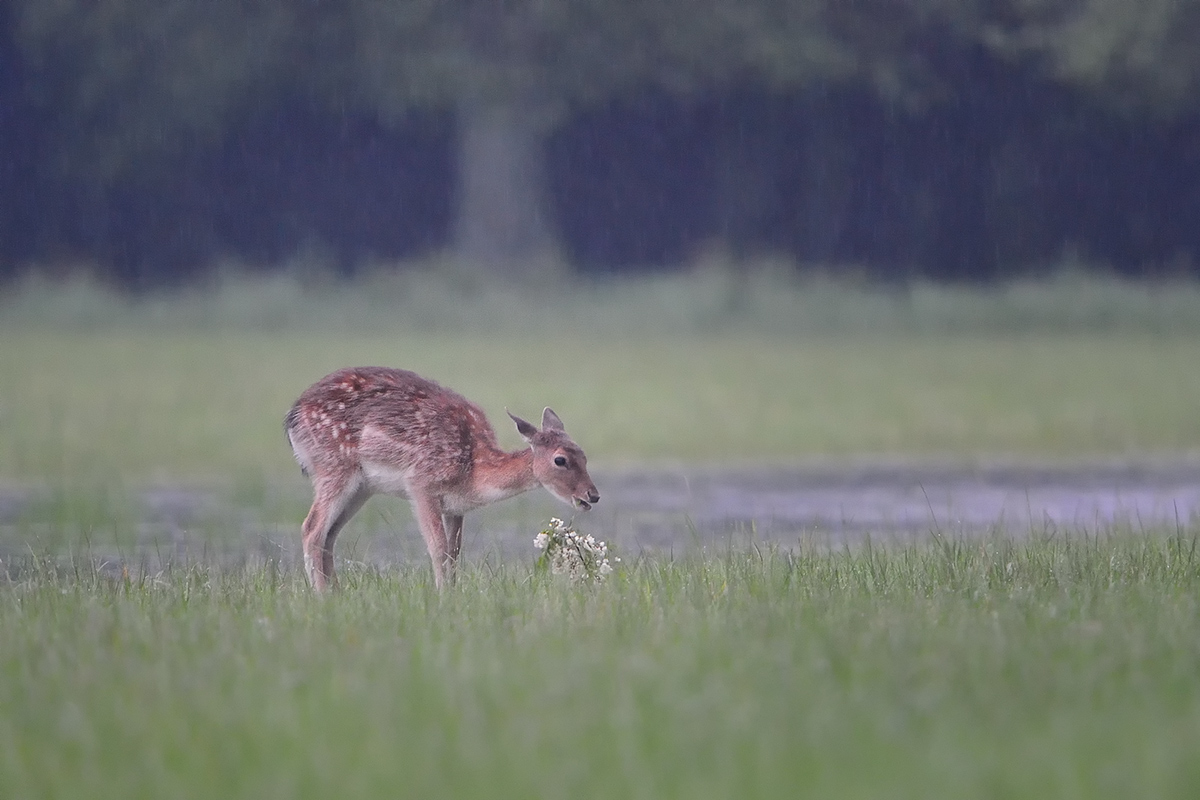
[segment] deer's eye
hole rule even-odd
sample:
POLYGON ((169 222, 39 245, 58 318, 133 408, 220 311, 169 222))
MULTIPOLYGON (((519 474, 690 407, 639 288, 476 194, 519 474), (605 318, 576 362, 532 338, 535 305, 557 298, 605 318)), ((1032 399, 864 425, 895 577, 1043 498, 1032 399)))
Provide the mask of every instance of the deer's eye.
POLYGON ((567 461, 565 457, 561 456, 556 456, 553 462, 556 466, 560 467, 564 467, 567 465, 567 461))

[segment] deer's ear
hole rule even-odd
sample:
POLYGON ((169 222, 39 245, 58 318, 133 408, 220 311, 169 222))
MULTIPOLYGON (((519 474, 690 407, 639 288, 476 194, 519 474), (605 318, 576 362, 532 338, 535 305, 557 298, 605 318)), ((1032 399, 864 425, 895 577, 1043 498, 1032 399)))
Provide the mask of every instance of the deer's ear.
POLYGON ((552 430, 565 431, 564 424, 555 412, 551 408, 547 407, 543 410, 542 421, 542 428, 545 430, 552 430))
POLYGON ((508 416, 513 420, 519 433, 527 443, 532 443, 532 437, 536 435, 539 431, 532 424, 518 417, 505 409, 508 416))

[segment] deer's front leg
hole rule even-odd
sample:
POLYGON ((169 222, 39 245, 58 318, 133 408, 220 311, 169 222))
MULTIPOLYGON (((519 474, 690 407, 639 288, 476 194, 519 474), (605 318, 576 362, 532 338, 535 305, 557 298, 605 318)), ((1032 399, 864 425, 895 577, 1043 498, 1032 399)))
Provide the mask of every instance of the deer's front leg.
POLYGON ((424 493, 413 493, 412 500, 418 523, 432 562, 436 587, 441 590, 446 584, 448 579, 452 581, 452 560, 449 553, 446 531, 443 520, 440 498, 424 493))
POLYGON ((458 562, 461 550, 464 519, 463 515, 446 514, 442 516, 447 539, 447 549, 450 571, 449 577, 452 585, 455 579, 458 562))

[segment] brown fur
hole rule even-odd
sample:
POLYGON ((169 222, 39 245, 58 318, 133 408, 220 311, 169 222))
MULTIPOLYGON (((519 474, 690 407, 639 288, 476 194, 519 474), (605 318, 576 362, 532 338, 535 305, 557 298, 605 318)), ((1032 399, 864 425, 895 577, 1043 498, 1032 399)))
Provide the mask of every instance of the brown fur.
POLYGON ((314 503, 303 525, 303 545, 309 580, 316 590, 325 590, 334 580, 333 547, 338 532, 373 493, 390 494, 409 497, 432 561, 437 586, 452 582, 460 550, 464 512, 542 485, 558 498, 585 510, 600 499, 586 468, 586 455, 568 436, 555 412, 545 408, 540 429, 510 414, 530 448, 508 453, 499 446, 494 430, 479 407, 454 392, 409 371, 378 367, 339 369, 304 391, 286 416, 285 431, 302 470, 314 484, 314 503))

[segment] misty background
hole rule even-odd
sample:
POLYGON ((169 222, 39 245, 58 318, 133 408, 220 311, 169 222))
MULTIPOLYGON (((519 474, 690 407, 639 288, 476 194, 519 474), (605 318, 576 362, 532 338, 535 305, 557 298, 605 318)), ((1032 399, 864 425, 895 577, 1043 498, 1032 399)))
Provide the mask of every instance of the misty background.
POLYGON ((27 274, 85 269, 133 291, 201 281, 222 263, 248 270, 277 270, 304 254, 347 276, 374 264, 452 258, 459 268, 509 278, 536 276, 555 264, 594 274, 676 269, 716 251, 736 262, 765 256, 871 278, 987 281, 1052 272, 1068 262, 1131 276, 1200 275, 1200 0, 404 0, 0 0, 0 283, 27 274))

